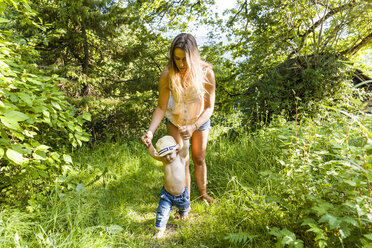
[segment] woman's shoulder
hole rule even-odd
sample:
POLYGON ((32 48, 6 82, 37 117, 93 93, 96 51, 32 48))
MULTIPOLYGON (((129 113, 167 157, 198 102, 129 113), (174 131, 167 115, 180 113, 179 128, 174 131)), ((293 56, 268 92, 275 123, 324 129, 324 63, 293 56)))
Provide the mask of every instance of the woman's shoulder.
POLYGON ((161 78, 168 78, 169 76, 169 70, 167 69, 165 69, 161 72, 160 77, 161 78))
POLYGON ((203 70, 213 70, 213 65, 210 63, 206 61, 202 60, 202 66, 203 70))
POLYGON ((205 71, 205 75, 209 82, 209 83, 213 83, 215 79, 213 78, 215 78, 212 64, 205 62, 205 65, 203 69, 205 71))
POLYGON ((159 83, 160 86, 169 87, 169 71, 166 69, 162 71, 160 76, 159 83))
POLYGON ((205 61, 203 61, 202 67, 204 72, 205 72, 206 75, 209 75, 214 74, 213 69, 213 65, 205 61))

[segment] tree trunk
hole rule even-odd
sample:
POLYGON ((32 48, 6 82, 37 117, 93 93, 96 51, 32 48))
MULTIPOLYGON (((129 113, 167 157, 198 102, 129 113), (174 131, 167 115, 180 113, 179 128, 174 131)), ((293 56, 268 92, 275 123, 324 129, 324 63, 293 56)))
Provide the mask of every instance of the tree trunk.
MULTIPOLYGON (((82 25, 83 44, 84 53, 84 57, 82 63, 82 69, 83 73, 87 75, 89 72, 89 66, 90 56, 89 51, 88 40, 86 30, 84 25, 82 25)), ((86 84, 85 84, 82 90, 81 95, 90 95, 92 91, 92 88, 90 84, 88 83, 86 84)))
POLYGON ((89 52, 87 36, 85 27, 86 26, 82 25, 83 44, 84 52, 84 56, 82 66, 84 75, 88 73, 89 65, 89 52))
POLYGON ((371 33, 367 36, 360 42, 356 45, 341 52, 340 55, 345 56, 351 54, 349 55, 354 55, 356 53, 363 47, 368 44, 368 42, 372 40, 372 33, 371 33))

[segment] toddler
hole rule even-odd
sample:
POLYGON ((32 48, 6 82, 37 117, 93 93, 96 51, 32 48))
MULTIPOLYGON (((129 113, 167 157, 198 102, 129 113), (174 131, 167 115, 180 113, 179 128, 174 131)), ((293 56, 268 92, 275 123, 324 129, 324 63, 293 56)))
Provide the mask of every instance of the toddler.
POLYGON ((156 144, 156 151, 151 142, 148 148, 150 155, 157 160, 162 162, 164 166, 164 185, 161 190, 159 203, 157 211, 155 227, 157 231, 153 238, 159 238, 163 237, 167 222, 169 218, 172 207, 174 205, 179 209, 177 214, 182 219, 186 219, 190 206, 189 193, 186 186, 185 175, 185 161, 189 152, 189 140, 184 140, 181 148, 172 137, 167 135, 158 140, 156 144))

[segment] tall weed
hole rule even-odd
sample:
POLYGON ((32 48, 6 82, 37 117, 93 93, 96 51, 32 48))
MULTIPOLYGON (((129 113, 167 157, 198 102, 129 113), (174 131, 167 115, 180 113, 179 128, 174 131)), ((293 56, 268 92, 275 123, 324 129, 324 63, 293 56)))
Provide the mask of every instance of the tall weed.
MULTIPOLYGON (((371 140, 368 135, 368 129, 362 127, 371 127, 372 121, 371 116, 344 115, 339 112, 331 112, 324 110, 321 117, 315 118, 307 118, 300 122, 288 122, 283 118, 276 118, 269 127, 261 130, 258 137, 273 137, 277 141, 272 143, 274 151, 279 149, 270 170, 260 170, 260 183, 268 185, 263 193, 266 204, 278 207, 278 212, 286 217, 277 219, 273 218, 274 212, 270 213, 270 219, 267 225, 270 235, 275 236, 278 247, 301 247, 305 246, 318 247, 361 247, 370 242, 372 216, 370 180, 372 175, 371 170, 371 140)), ((239 201, 244 203, 244 199, 250 199, 251 193, 244 197, 239 197, 239 201)), ((251 211, 251 203, 242 204, 251 211)), ((239 190, 233 190, 234 194, 239 190)))
POLYGON ((28 237, 32 234, 32 230, 36 223, 32 219, 33 216, 31 214, 25 213, 17 209, 7 208, 2 208, 0 214, 0 247, 23 247, 27 246, 28 242, 28 237))

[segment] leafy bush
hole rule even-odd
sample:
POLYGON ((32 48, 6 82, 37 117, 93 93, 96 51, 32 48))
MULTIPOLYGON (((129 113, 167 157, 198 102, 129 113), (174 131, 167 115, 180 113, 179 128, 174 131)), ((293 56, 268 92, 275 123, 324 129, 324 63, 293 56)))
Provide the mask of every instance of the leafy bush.
POLYGON ((317 113, 319 104, 325 103, 333 105, 341 102, 345 99, 349 99, 352 93, 350 89, 351 85, 351 70, 341 61, 328 55, 319 55, 315 56, 301 57, 284 62, 275 68, 269 71, 257 82, 252 85, 246 92, 244 98, 239 104, 245 111, 251 123, 256 124, 260 122, 270 121, 273 115, 285 114, 293 120, 298 110, 302 109, 310 116, 317 113))
POLYGON ((153 91, 148 91, 142 93, 138 92, 134 94, 129 94, 125 97, 121 98, 104 98, 86 97, 79 100, 74 99, 70 99, 75 105, 91 114, 91 122, 85 124, 86 129, 90 131, 95 140, 109 140, 126 137, 139 137, 148 128, 157 101, 156 96, 153 91))
MULTIPOLYGON (((27 199, 32 196, 35 202, 47 188, 46 186, 53 182, 54 178, 63 173, 65 165, 73 163, 70 157, 67 153, 71 147, 76 147, 89 140, 89 136, 82 128, 83 123, 91 118, 89 114, 83 114, 78 116, 75 108, 69 104, 56 84, 63 79, 55 75, 49 76, 38 70, 37 66, 29 63, 38 55, 33 46, 27 43, 21 38, 12 36, 6 31, 0 31, 0 139, 0 200, 14 203, 18 200, 27 199)), ((6 23, 6 19, 1 20, 6 23)))
POLYGON ((283 133, 283 127, 279 136, 284 147, 288 148, 289 153, 285 154, 289 159, 279 161, 282 168, 282 173, 287 176, 275 181, 279 195, 281 196, 283 207, 295 209, 301 225, 307 227, 307 232, 313 233, 316 247, 327 247, 346 246, 363 242, 364 234, 371 232, 370 225, 372 221, 371 215, 370 196, 371 191, 370 182, 372 178, 371 167, 371 134, 365 127, 371 126, 371 116, 355 116, 342 111, 346 116, 339 113, 329 113, 325 112, 323 118, 329 120, 320 122, 315 121, 307 122, 307 127, 291 126, 287 133, 283 133), (289 187, 289 185, 296 185, 296 187, 289 187), (357 121, 361 126, 355 125, 357 121))
MULTIPOLYGON (((370 203, 372 171, 371 162, 372 135, 368 129, 372 124, 372 119, 370 115, 357 115, 339 110, 335 112, 322 109, 322 114, 315 118, 307 118, 300 122, 293 121, 289 122, 282 118, 274 118, 269 128, 265 128, 257 132, 255 139, 261 139, 271 137, 276 141, 269 143, 273 146, 271 153, 276 152, 276 162, 271 164, 273 169, 264 169, 266 163, 259 165, 262 169, 259 173, 261 177, 260 184, 265 185, 270 185, 265 197, 267 204, 278 207, 285 221, 276 221, 272 217, 268 220, 269 234, 273 235, 276 239, 278 247, 334 247, 351 247, 367 245, 371 239, 372 208, 370 203)), ((250 208, 252 204, 248 201, 246 205, 240 205, 239 208, 250 208)), ((240 182, 243 187, 247 187, 246 183, 240 182)), ((258 147, 260 151, 264 152, 264 148, 258 147)), ((238 201, 244 201, 241 195, 238 201)), ((236 172, 241 175, 246 172, 236 172)), ((267 143, 260 146, 266 147, 267 143)), ((231 241, 235 243, 236 239, 231 241)))

